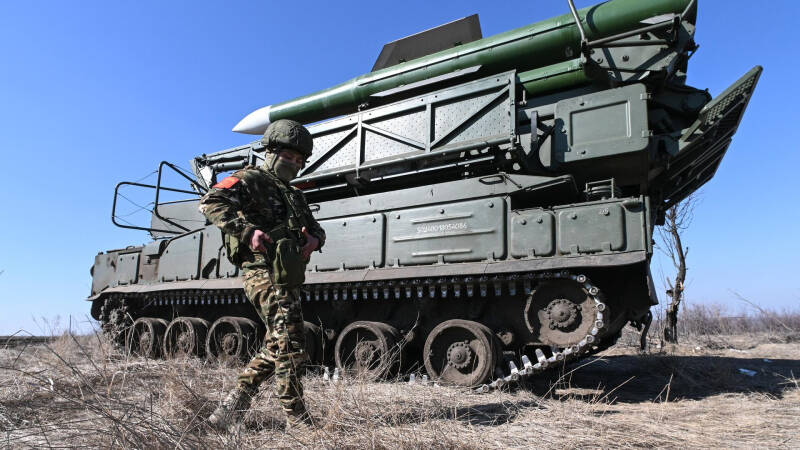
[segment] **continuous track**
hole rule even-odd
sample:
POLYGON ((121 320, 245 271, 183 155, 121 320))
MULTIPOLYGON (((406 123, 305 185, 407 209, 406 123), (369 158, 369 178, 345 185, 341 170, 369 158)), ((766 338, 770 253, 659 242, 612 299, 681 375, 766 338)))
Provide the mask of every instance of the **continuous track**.
MULTIPOLYGON (((563 270, 534 273, 516 273, 490 277, 459 276, 416 279, 390 280, 376 283, 329 284, 304 286, 301 297, 304 302, 347 302, 371 300, 411 301, 416 300, 472 298, 522 295, 530 296, 541 283, 553 280, 571 280, 585 292, 592 304, 593 316, 584 316, 583 320, 590 320, 591 326, 586 334, 582 334, 563 347, 537 348, 535 352, 535 362, 526 356, 516 360, 506 359, 497 366, 503 366, 491 382, 478 386, 477 391, 484 392, 497 389, 526 377, 543 372, 555 366, 573 361, 594 351, 605 336, 609 321, 606 304, 600 291, 585 275, 575 274, 563 270)), ((200 309, 194 313, 202 316, 203 306, 226 306, 247 303, 243 290, 204 290, 156 291, 124 296, 120 294, 112 295, 101 313, 105 326, 123 319, 122 310, 109 310, 105 307, 110 305, 129 311, 150 307, 191 306, 197 305, 200 309)))

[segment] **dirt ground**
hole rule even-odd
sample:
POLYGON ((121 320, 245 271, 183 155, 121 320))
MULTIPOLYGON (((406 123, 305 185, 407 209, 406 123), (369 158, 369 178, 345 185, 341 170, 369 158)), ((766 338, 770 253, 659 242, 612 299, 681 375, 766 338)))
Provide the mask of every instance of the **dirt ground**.
POLYGON ((467 389, 395 382, 373 383, 355 380, 330 384, 317 375, 305 378, 307 399, 320 427, 312 432, 285 432, 281 410, 270 389, 263 389, 241 426, 228 433, 218 433, 207 427, 206 418, 233 384, 238 366, 194 359, 152 360, 125 357, 97 336, 65 337, 47 345, 0 349, 0 447, 240 448, 273 447, 383 448, 671 447, 676 448, 741 447, 800 448, 800 385, 800 346, 795 339, 750 335, 695 339, 685 344, 651 349, 641 355, 630 338, 601 354, 541 376, 507 391, 476 394, 467 389))

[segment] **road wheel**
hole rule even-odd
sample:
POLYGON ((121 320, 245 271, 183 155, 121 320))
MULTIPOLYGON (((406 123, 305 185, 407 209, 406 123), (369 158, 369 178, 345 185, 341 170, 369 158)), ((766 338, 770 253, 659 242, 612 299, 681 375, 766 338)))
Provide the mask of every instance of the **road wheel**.
POLYGON ((163 354, 168 357, 181 356, 203 356, 205 353, 205 343, 209 325, 208 321, 199 318, 187 317, 177 317, 167 327, 163 344, 163 354))
POLYGON ((335 356, 336 366, 343 372, 369 380, 378 380, 395 374, 399 366, 401 350, 398 345, 400 341, 398 330, 390 325, 380 322, 358 321, 350 324, 340 333, 335 346, 335 356))
POLYGON ((458 319, 452 319, 444 322, 436 326, 429 334, 425 342, 423 352, 423 362, 428 373, 432 378, 445 383, 466 386, 475 386, 487 381, 492 374, 498 358, 499 349, 494 336, 489 328, 477 322, 458 319))
POLYGON ((143 317, 136 319, 126 334, 125 347, 129 354, 151 358, 155 358, 161 355, 163 339, 168 325, 167 321, 162 319, 143 317))
POLYGON ((245 361, 250 359, 259 346, 258 332, 258 325, 249 318, 226 316, 218 319, 210 326, 205 344, 206 354, 211 357, 216 357, 222 360, 238 360, 245 361))

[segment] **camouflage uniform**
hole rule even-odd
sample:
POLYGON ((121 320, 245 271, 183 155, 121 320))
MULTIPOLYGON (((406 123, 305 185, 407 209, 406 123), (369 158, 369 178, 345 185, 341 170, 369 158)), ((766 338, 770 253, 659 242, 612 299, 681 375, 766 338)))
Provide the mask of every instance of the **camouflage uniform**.
POLYGON ((270 256, 250 250, 250 238, 256 229, 266 232, 273 240, 277 240, 276 230, 286 230, 287 224, 300 239, 299 227, 305 226, 310 234, 319 239, 319 249, 325 242, 325 232, 312 216, 302 192, 278 179, 271 171, 262 167, 246 167, 218 183, 201 199, 200 209, 207 218, 223 231, 229 258, 242 268, 245 293, 266 326, 266 333, 263 346, 238 378, 238 387, 246 392, 255 393, 262 382, 274 374, 276 379, 276 393, 288 417, 299 417, 306 413, 300 379, 308 358, 305 348, 304 328, 298 287, 280 287, 273 284, 270 256))

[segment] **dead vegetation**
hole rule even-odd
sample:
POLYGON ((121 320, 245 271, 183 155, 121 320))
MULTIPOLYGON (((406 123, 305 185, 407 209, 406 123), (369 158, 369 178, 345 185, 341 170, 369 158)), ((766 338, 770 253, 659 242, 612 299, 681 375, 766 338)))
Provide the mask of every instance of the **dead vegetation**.
POLYGON ((797 429, 800 424, 800 351, 795 340, 800 323, 798 314, 778 313, 732 318, 719 308, 689 306, 679 322, 682 345, 661 345, 657 323, 653 327, 649 349, 643 355, 638 353, 638 335, 626 332, 619 344, 604 353, 530 381, 510 391, 476 394, 466 389, 407 383, 371 383, 355 380, 334 384, 323 382, 320 376, 305 377, 307 399, 321 427, 310 434, 284 433, 282 412, 270 389, 263 389, 241 426, 229 433, 219 433, 206 426, 206 419, 232 384, 239 367, 197 359, 150 360, 126 357, 97 335, 79 336, 65 334, 51 344, 0 349, 0 442, 7 447, 244 448, 267 447, 383 448, 622 447, 798 447, 797 429))

